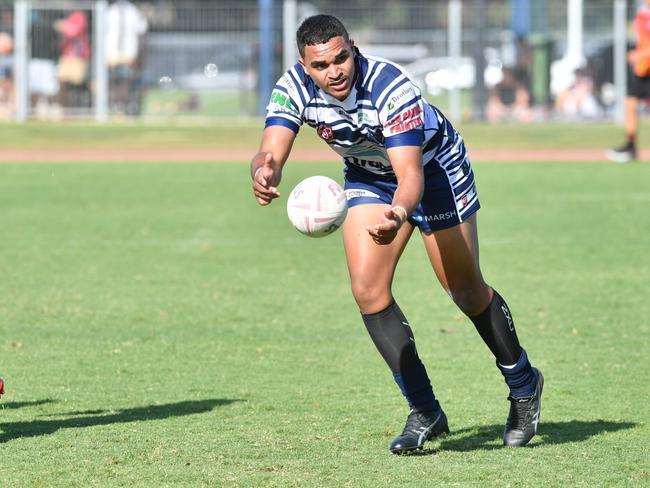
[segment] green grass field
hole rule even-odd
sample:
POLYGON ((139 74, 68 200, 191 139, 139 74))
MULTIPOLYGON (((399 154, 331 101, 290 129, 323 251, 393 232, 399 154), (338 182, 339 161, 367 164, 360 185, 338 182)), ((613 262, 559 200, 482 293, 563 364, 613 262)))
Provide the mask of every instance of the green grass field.
MULTIPOLYGON (((204 121, 196 122, 181 118, 163 119, 142 122, 125 122, 101 124, 82 122, 50 123, 34 122, 23 125, 0 123, 0 149, 29 148, 48 148, 61 149, 70 147, 85 148, 241 148, 257 149, 263 124, 255 119, 232 119, 218 120, 208 123, 204 121)), ((623 129, 610 123, 554 124, 526 124, 498 126, 475 123, 467 123, 459 127, 470 149, 501 149, 505 144, 512 149, 537 149, 574 148, 604 149, 622 143, 623 129)), ((300 132, 294 147, 323 147, 322 142, 312 129, 306 128, 300 132)), ((639 137, 639 147, 650 147, 650 123, 646 122, 642 126, 639 137)))
MULTIPOLYGON (((407 410, 387 368, 372 346, 351 297, 339 233, 319 240, 303 237, 289 226, 284 206, 290 186, 308 175, 323 174, 340 179, 340 166, 332 162, 287 166, 282 198, 271 207, 259 208, 251 196, 247 164, 0 164, 0 374, 8 384, 0 405, 0 485, 9 487, 320 486, 649 486, 649 387, 650 164, 615 165, 565 162, 475 165, 483 208, 479 213, 484 274, 511 304, 521 340, 546 378, 540 433, 528 448, 502 449, 500 439, 508 407, 507 392, 487 348, 437 284, 417 235, 413 238, 397 271, 395 294, 411 323, 438 395, 448 414, 452 433, 417 456, 392 456, 386 447, 402 428, 407 410)), ((30 126, 2 126, 0 146, 35 144, 67 140, 100 147, 122 143, 114 134, 129 132, 121 127, 90 128, 30 126)), ((160 139, 199 141, 215 128, 158 128, 160 139)), ((566 140, 562 129, 543 128, 543 139, 566 140)), ((138 135, 154 130, 136 128, 125 145, 146 145, 138 135)))

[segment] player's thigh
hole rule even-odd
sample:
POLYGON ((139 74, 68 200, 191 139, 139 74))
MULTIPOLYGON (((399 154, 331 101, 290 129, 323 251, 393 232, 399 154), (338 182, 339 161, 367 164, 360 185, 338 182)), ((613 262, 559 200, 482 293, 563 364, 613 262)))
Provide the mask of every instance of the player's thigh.
POLYGON ((348 268, 353 286, 366 287, 390 287, 394 273, 396 265, 413 231, 413 226, 406 221, 400 229, 396 237, 390 244, 382 245, 375 243, 366 228, 382 221, 386 204, 364 204, 351 207, 343 224, 343 238, 348 268))
POLYGON ((486 286, 481 273, 479 259, 479 248, 476 215, 474 212, 467 220, 450 228, 422 234, 428 255, 437 277, 444 288, 451 294, 467 291, 476 293, 482 291, 486 286))

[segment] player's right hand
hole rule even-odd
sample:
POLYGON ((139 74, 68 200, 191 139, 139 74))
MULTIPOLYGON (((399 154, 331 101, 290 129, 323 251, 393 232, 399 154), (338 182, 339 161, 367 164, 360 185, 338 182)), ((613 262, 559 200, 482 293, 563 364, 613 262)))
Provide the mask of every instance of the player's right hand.
POLYGON ((370 234, 376 244, 385 245, 392 243, 403 223, 402 216, 398 214, 388 205, 383 212, 383 222, 366 227, 366 231, 370 234))
POLYGON ((256 169, 253 175, 253 182, 252 186, 255 197, 257 201, 260 205, 268 205, 274 199, 280 196, 277 186, 279 183, 281 175, 280 170, 273 162, 273 158, 271 153, 260 152, 253 158, 252 165, 256 169))

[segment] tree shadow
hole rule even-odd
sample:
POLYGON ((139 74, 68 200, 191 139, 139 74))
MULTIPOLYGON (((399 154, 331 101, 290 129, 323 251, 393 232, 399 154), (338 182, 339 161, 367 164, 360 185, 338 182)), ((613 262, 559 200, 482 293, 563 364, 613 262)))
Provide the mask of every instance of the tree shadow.
POLYGON ((186 401, 161 405, 154 405, 143 407, 119 410, 111 410, 109 414, 99 415, 95 414, 96 411, 74 412, 63 415, 76 415, 76 416, 59 420, 39 420, 19 422, 0 423, 0 444, 18 438, 33 437, 53 434, 60 429, 67 428, 79 428, 130 422, 156 420, 208 412, 219 406, 223 406, 243 400, 233 399, 210 399, 198 401, 186 401))
POLYGON ((0 404, 0 410, 5 409, 17 409, 27 407, 31 407, 36 406, 53 403, 56 403, 56 400, 50 399, 44 399, 42 400, 29 401, 21 402, 4 402, 0 404))

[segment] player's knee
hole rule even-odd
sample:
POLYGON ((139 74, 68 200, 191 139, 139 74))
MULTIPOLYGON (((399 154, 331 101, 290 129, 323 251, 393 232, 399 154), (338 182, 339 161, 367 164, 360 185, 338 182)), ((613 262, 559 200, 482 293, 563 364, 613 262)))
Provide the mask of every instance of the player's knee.
POLYGON ((357 280, 352 280, 351 287, 354 298, 362 312, 367 313, 368 310, 373 310, 377 308, 378 304, 383 304, 386 300, 386 296, 390 297, 390 289, 367 281, 357 280))
POLYGON ((487 287, 455 287, 447 289, 447 292, 458 307, 466 316, 474 316, 479 314, 485 310, 489 304, 489 292, 487 287))

